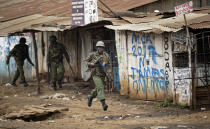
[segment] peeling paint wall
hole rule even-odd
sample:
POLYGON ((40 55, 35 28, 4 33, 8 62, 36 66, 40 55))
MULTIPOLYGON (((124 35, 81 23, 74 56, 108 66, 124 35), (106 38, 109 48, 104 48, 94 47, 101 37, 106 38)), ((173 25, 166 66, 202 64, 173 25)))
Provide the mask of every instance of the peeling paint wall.
POLYGON ((174 71, 174 77, 175 81, 174 81, 176 93, 176 102, 179 104, 184 104, 188 105, 190 104, 191 90, 190 86, 192 81, 191 76, 191 69, 189 68, 175 68, 174 71))
POLYGON ((128 56, 127 52, 126 33, 125 31, 117 31, 115 32, 116 46, 118 59, 119 71, 119 77, 121 89, 120 91, 122 95, 128 95, 129 93, 129 89, 128 84, 129 86, 128 71, 128 62, 127 58, 128 56))
MULTIPOLYGON (((27 41, 26 44, 29 45, 29 52, 30 58, 32 55, 32 42, 31 35, 27 33, 22 36, 16 36, 0 37, 0 50, 1 48, 0 57, 0 83, 4 83, 9 82, 9 75, 8 68, 6 64, 6 57, 9 53, 14 47, 15 45, 19 43, 19 39, 22 37, 25 37, 27 41)), ((28 79, 32 77, 32 68, 30 64, 26 61, 25 62, 24 67, 25 75, 26 79, 28 79)), ((10 66, 10 71, 11 79, 14 75, 16 70, 16 65, 13 57, 10 58, 10 63, 9 68, 10 66)))
POLYGON ((154 34, 146 34, 138 32, 134 32, 116 31, 116 44, 118 57, 119 67, 119 71, 121 87, 121 94, 128 95, 133 98, 138 98, 148 100, 163 100, 167 96, 173 96, 173 82, 172 59, 172 54, 171 43, 170 38, 168 34, 160 34, 162 35, 154 34))

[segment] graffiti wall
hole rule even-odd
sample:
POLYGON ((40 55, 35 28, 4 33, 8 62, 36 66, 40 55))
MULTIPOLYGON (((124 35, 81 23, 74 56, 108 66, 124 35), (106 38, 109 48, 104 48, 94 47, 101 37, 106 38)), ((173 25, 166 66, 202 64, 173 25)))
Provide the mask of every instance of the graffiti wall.
POLYGON ((174 91, 174 81, 173 70, 172 61, 173 63, 172 58, 173 60, 172 55, 172 42, 171 37, 169 33, 164 33, 163 36, 163 44, 162 42, 163 48, 163 52, 164 62, 165 82, 167 89, 168 95, 173 95, 174 91))
POLYGON ((127 45, 126 40, 127 42, 126 36, 126 32, 124 31, 116 31, 115 33, 116 45, 118 61, 119 69, 119 75, 120 87, 120 91, 122 95, 128 95, 129 91, 128 82, 129 82, 128 75, 128 62, 127 57, 128 59, 127 52, 127 45))
POLYGON ((117 49, 118 55, 118 60, 120 67, 119 71, 120 77, 120 82, 125 81, 128 77, 128 85, 125 85, 123 91, 127 91, 131 97, 135 98, 139 98, 149 100, 163 100, 167 94, 172 96, 173 77, 172 66, 171 42, 167 35, 148 34, 133 32, 128 32, 127 35, 124 31, 116 32, 117 49))
MULTIPOLYGON (((15 45, 19 43, 20 36, 9 36, 7 37, 0 37, 0 50, 1 48, 0 55, 0 81, 1 83, 5 83, 9 81, 9 73, 8 66, 6 64, 6 58, 10 50, 11 51, 14 47, 15 45)), ((32 68, 28 62, 26 61, 24 66, 25 74, 26 78, 31 78, 32 74, 32 68)), ((16 65, 13 57, 11 57, 9 66, 11 78, 14 74, 16 70, 16 65)), ((24 34, 24 36, 21 36, 26 38, 27 42, 26 44, 29 45, 29 55, 32 56, 32 41, 30 35, 31 34, 24 34)))
MULTIPOLYGON (((132 97, 137 97, 139 96, 145 99, 151 99, 151 100, 164 97, 167 89, 165 81, 165 72, 163 66, 162 45, 160 44, 158 48, 158 43, 156 38, 155 35, 140 33, 130 33, 128 36, 129 46, 128 44, 129 60, 129 80, 130 80, 129 84, 130 90, 135 96, 132 97), (136 95, 133 93, 137 93, 136 95)), ((161 43, 162 43, 161 38, 159 38, 159 43, 161 43)))
POLYGON ((191 91, 190 89, 191 81, 193 79, 189 79, 191 78, 191 73, 189 68, 184 68, 180 69, 176 68, 174 70, 174 81, 176 92, 176 98, 178 103, 181 104, 190 104, 190 100, 191 94, 190 95, 191 91))

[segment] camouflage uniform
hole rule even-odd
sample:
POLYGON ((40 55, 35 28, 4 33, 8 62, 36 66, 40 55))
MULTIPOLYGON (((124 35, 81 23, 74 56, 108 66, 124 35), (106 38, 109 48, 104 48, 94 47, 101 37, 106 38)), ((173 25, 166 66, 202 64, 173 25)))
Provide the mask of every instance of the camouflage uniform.
POLYGON ((98 97, 102 104, 104 110, 106 111, 108 107, 105 103, 104 88, 104 80, 106 76, 107 76, 110 80, 112 75, 111 72, 112 72, 109 55, 105 52, 102 52, 104 53, 100 55, 98 52, 98 51, 90 54, 86 59, 87 64, 89 67, 91 71, 93 80, 95 84, 95 89, 92 90, 91 95, 88 96, 88 106, 91 106, 93 98, 98 97), (88 65, 92 63, 95 65, 91 67, 88 65))
POLYGON ((63 44, 59 43, 56 42, 56 43, 51 44, 49 47, 47 58, 48 65, 50 65, 50 70, 52 81, 54 85, 54 90, 56 90, 56 81, 58 81, 59 87, 62 88, 62 80, 64 76, 64 71, 65 73, 63 62, 63 55, 65 56, 68 63, 69 63, 70 59, 69 60, 69 56, 63 44))
POLYGON ((10 57, 13 56, 15 60, 17 67, 17 69, 12 82, 13 85, 17 85, 15 83, 19 76, 20 76, 21 80, 21 83, 24 83, 24 86, 27 86, 27 84, 25 80, 24 72, 23 67, 25 58, 26 59, 27 59, 29 63, 33 66, 34 66, 34 65, 31 60, 29 56, 28 49, 28 45, 25 44, 26 41, 25 38, 21 38, 20 41, 21 43, 21 39, 24 43, 22 43, 15 45, 15 47, 10 51, 8 57, 7 55, 7 59, 6 63, 9 64, 10 57))

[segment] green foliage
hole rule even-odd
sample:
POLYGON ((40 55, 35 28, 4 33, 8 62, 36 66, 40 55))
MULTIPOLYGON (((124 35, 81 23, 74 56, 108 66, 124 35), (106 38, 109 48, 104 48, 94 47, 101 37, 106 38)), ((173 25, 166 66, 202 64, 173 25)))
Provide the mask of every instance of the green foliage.
POLYGON ((164 101, 157 104, 157 107, 167 107, 171 106, 176 107, 183 109, 189 108, 187 104, 183 104, 177 105, 178 104, 173 104, 173 98, 166 98, 164 101))
POLYGON ((164 101, 157 104, 158 107, 164 107, 173 106, 173 98, 166 98, 164 101))
POLYGON ((54 116, 50 116, 49 118, 48 116, 48 120, 53 120, 54 118, 54 116))

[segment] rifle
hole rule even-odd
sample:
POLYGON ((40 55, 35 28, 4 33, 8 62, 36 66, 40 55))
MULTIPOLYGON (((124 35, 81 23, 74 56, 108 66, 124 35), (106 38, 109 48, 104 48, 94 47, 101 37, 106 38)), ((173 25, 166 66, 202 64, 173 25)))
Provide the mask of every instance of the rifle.
MULTIPOLYGON (((94 65, 95 66, 99 61, 100 63, 100 60, 104 57, 102 56, 94 56, 90 62, 88 63, 93 63, 94 65)), ((88 67, 87 71, 91 71, 91 68, 88 67)))
POLYGON ((110 58, 110 66, 107 66, 112 68, 110 68, 111 70, 112 71, 108 71, 107 68, 105 68, 106 72, 107 81, 108 83, 107 87, 108 89, 108 93, 111 94, 113 87, 113 78, 112 65, 111 66, 112 63, 110 58))
POLYGON ((9 63, 7 66, 8 68, 9 80, 10 81, 11 81, 10 68, 9 63))
MULTIPOLYGON (((108 73, 107 66, 106 68, 107 62, 101 62, 101 60, 103 57, 103 55, 100 56, 94 56, 91 61, 90 63, 93 63, 95 66, 99 61, 99 63, 104 69, 106 73, 107 83, 106 82, 108 92, 111 93, 112 91, 112 82, 113 82, 111 78, 112 78, 111 75, 112 77, 111 73, 108 73)), ((89 67, 87 71, 91 70, 89 69, 89 67)))
POLYGON ((47 72, 48 76, 47 74, 48 78, 48 84, 50 84, 50 65, 48 65, 48 74, 47 72))
POLYGON ((75 78, 76 76, 75 72, 74 72, 72 67, 71 66, 69 62, 68 63, 69 67, 73 77, 75 78))
POLYGON ((10 62, 8 56, 6 58, 7 70, 8 68, 9 81, 11 81, 10 68, 10 62))
POLYGON ((107 89, 109 94, 111 94, 112 90, 112 86, 113 82, 111 78, 110 80, 111 76, 112 75, 106 75, 107 81, 106 86, 107 84, 107 89))

